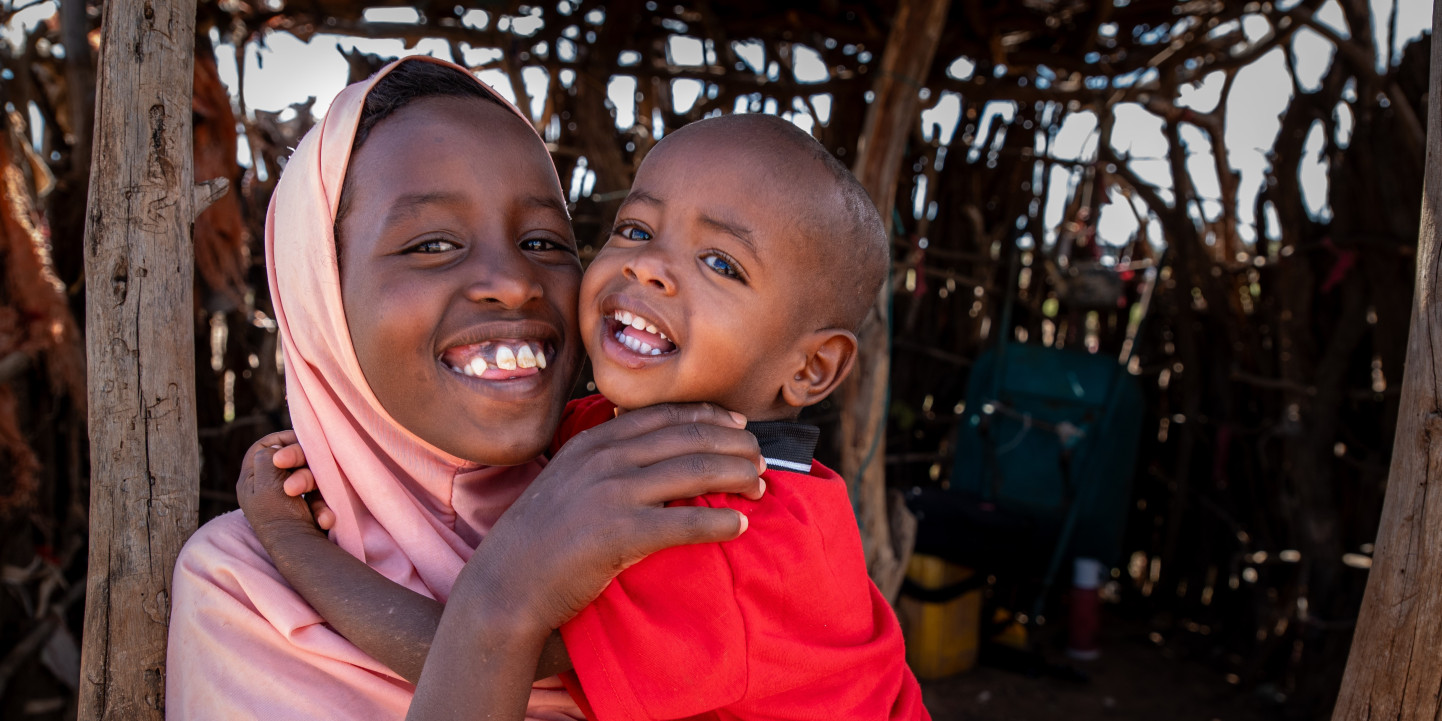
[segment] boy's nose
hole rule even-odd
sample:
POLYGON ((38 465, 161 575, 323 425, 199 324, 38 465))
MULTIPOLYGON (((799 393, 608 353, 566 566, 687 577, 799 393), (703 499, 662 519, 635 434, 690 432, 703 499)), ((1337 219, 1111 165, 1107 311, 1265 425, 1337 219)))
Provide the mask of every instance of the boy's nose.
POLYGON ((629 258, 623 268, 623 273, 627 279, 650 286, 668 295, 674 292, 675 285, 668 270, 667 264, 659 253, 642 251, 629 258))

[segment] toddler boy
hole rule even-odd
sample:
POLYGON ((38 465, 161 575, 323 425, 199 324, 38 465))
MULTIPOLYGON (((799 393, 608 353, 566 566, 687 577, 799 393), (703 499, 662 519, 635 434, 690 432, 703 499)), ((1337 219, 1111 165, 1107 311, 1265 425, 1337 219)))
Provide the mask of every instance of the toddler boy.
POLYGON ((646 157, 617 216, 613 235, 586 271, 581 290, 581 331, 601 395, 571 403, 557 440, 610 418, 615 407, 634 408, 666 402, 709 401, 747 416, 767 464, 765 495, 757 501, 714 493, 686 503, 735 508, 749 518, 748 532, 729 543, 679 547, 657 552, 621 574, 600 597, 560 630, 580 684, 567 683, 593 719, 734 718, 927 719, 916 680, 905 665, 900 629, 888 604, 868 578, 845 480, 812 459, 819 430, 794 422, 800 410, 827 397, 850 369, 857 351, 853 330, 869 310, 887 271, 887 238, 871 199, 851 174, 808 134, 772 115, 736 115, 693 123, 664 138, 646 157))

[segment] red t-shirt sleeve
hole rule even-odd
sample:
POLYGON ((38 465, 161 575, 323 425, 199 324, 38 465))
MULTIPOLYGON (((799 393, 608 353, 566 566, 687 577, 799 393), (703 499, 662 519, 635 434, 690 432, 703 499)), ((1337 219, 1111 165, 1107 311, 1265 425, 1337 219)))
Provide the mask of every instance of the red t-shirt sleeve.
POLYGON ((901 633, 892 610, 867 577, 861 545, 844 481, 822 466, 814 475, 767 471, 768 492, 759 502, 717 493, 675 504, 734 508, 750 517, 749 529, 740 538, 724 543, 683 546, 660 551, 624 571, 579 615, 560 629, 575 669, 588 718, 597 721, 687 718, 723 709, 734 717, 911 719, 926 718, 916 682, 905 665, 901 633))
MULTIPOLYGON (((594 719, 671 719, 688 717, 732 704, 745 696, 748 685, 747 627, 736 597, 734 573, 721 543, 669 548, 647 557, 618 576, 600 597, 560 630, 594 719)), ((718 505, 713 498, 704 497, 673 505, 718 505)))

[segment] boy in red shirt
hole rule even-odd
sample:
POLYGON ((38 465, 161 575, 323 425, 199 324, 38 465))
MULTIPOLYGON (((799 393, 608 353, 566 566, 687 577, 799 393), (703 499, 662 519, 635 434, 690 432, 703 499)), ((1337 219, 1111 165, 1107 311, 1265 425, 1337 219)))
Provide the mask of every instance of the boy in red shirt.
MULTIPOLYGON (((868 576, 845 480, 812 459, 818 430, 795 422, 796 414, 830 394, 853 366, 857 346, 853 329, 865 318, 888 269, 887 237, 874 206, 855 178, 814 139, 782 119, 760 115, 735 115, 693 123, 664 138, 644 159, 608 242, 588 268, 581 286, 580 326, 601 393, 569 404, 555 446, 627 409, 667 402, 708 401, 747 416, 766 462, 766 494, 758 500, 716 494, 692 499, 688 504, 735 508, 749 520, 748 530, 732 542, 663 549, 621 573, 594 602, 559 630, 575 673, 566 675, 568 688, 591 719, 928 719, 917 682, 905 663, 901 632, 893 613, 868 576)), ((354 619, 328 618, 343 635, 350 624, 379 623, 398 609, 357 609, 354 619)), ((389 665, 390 648, 364 649, 389 665)))

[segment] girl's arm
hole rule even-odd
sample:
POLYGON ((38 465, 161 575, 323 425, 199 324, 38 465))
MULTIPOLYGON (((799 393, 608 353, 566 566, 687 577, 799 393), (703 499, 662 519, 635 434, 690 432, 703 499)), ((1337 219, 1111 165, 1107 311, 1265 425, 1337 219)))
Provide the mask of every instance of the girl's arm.
MULTIPOLYGON (((330 541, 317 523, 329 528, 334 519, 323 503, 308 504, 300 495, 314 491, 314 483, 293 433, 287 431, 262 438, 248 453, 236 491, 243 510, 259 540, 284 578, 336 631, 409 682, 416 684, 442 615, 442 604, 391 581, 330 541)), ((552 676, 571 667, 558 634, 543 640, 545 652, 535 678, 552 676)))
POLYGON ((516 721, 524 717, 530 683, 547 636, 596 598, 616 574, 654 551, 678 545, 732 540, 746 529, 746 518, 734 510, 697 507, 664 507, 664 502, 716 492, 740 493, 756 499, 763 491, 759 474, 764 467, 754 437, 743 430, 744 419, 711 405, 661 406, 630 412, 572 438, 498 521, 456 580, 407 717, 412 721, 486 718, 498 721, 516 721))

